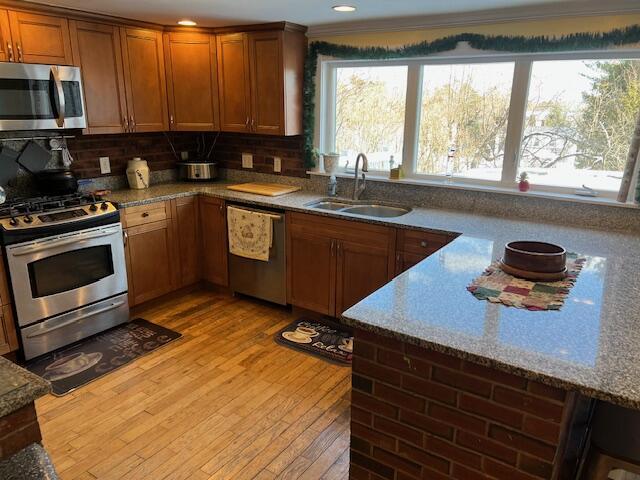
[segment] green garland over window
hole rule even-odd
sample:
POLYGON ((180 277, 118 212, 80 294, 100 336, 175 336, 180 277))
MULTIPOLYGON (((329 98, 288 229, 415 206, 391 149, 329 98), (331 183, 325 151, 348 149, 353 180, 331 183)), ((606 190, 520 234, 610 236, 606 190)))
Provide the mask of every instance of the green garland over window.
MULTIPOLYGON (((577 33, 558 37, 538 36, 534 37, 516 36, 488 36, 471 33, 464 33, 446 37, 432 41, 426 41, 397 48, 373 47, 358 47, 321 42, 311 42, 305 63, 303 96, 303 129, 304 143, 303 147, 305 168, 315 167, 314 148, 314 121, 317 60, 319 55, 323 55, 341 59, 361 60, 374 59, 380 60, 388 59, 424 57, 432 54, 454 50, 459 42, 467 42, 474 49, 517 53, 567 51, 609 48, 615 46, 627 45, 640 42, 640 25, 634 25, 626 28, 617 29, 604 33, 577 33)), ((640 181, 637 193, 640 197, 640 181)))

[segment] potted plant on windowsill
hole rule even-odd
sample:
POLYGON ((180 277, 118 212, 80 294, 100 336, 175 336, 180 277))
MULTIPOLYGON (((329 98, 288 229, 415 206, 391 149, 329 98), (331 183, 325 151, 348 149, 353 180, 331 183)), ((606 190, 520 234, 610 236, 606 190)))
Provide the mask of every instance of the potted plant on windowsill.
POLYGON ((527 172, 522 172, 519 177, 518 187, 521 192, 525 192, 529 191, 530 187, 530 184, 528 180, 528 176, 527 172))

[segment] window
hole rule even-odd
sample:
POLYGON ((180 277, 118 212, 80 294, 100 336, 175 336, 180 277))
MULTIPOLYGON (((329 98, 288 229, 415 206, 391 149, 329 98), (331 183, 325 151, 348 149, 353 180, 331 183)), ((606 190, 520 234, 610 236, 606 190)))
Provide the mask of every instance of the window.
POLYGON ((527 172, 532 183, 536 184, 579 188, 585 185, 596 190, 613 191, 619 190, 633 131, 640 106, 640 60, 554 60, 533 62, 526 109, 525 128, 521 143, 519 172, 527 172))
POLYGON ((387 171, 394 162, 401 162, 403 141, 407 75, 407 66, 336 68, 336 93, 335 149, 340 155, 340 166, 354 167, 354 161, 359 152, 366 152, 370 170, 387 171))
POLYGON ((611 51, 588 54, 562 53, 512 55, 465 51, 421 59, 378 61, 324 61, 322 68, 320 151, 340 153, 342 167, 352 168, 359 151, 368 154, 370 171, 388 171, 390 167, 402 164, 406 177, 446 182, 515 188, 519 173, 527 172, 533 190, 572 193, 585 186, 604 196, 615 197, 620 187, 635 124, 640 108, 640 50, 611 51))
POLYGON ((423 73, 421 111, 416 172, 420 174, 459 176, 500 181, 502 168, 514 66, 514 62, 506 63, 438 65, 425 65, 423 73))

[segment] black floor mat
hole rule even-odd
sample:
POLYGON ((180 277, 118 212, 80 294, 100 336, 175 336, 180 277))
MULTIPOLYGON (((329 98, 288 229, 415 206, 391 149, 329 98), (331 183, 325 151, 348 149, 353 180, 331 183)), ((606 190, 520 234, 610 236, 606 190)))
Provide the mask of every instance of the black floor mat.
POLYGON ((311 354, 323 359, 342 365, 350 366, 352 360, 353 338, 351 330, 345 326, 329 320, 318 321, 304 318, 300 318, 281 330, 275 335, 274 340, 278 343, 296 350, 311 354))
POLYGON ((62 348, 28 363, 24 366, 30 371, 50 381, 52 385, 53 395, 62 396, 146 354, 151 352, 168 343, 181 337, 180 333, 174 331, 139 318, 113 328, 66 347, 62 348))

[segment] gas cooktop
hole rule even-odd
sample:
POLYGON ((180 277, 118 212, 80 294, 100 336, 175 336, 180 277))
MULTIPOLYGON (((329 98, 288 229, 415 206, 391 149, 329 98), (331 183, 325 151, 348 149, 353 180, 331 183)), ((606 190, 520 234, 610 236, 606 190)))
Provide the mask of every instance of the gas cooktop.
POLYGON ((0 233, 2 233, 2 243, 6 244, 11 242, 68 232, 119 221, 119 214, 117 206, 108 201, 104 201, 92 194, 75 193, 67 195, 24 198, 16 198, 0 206, 0 233))

